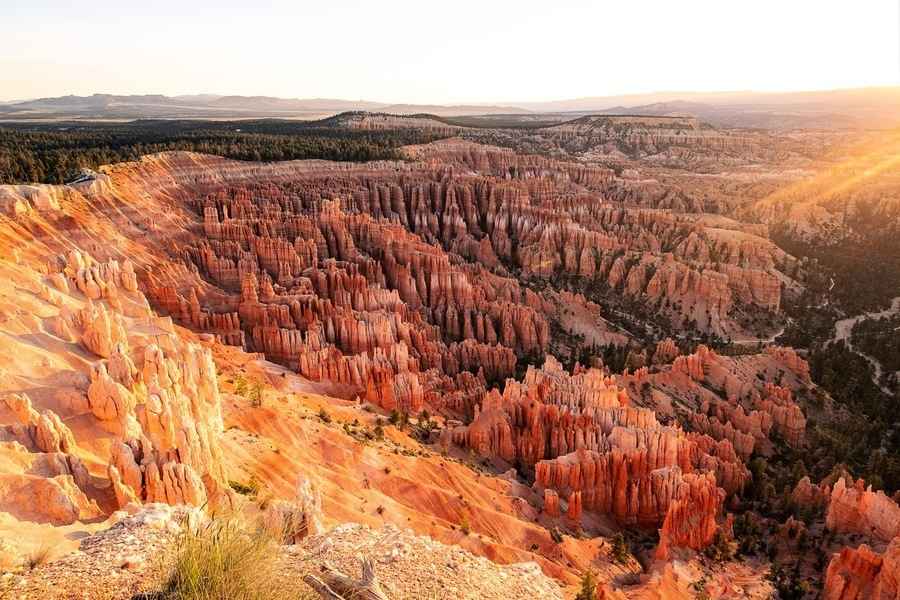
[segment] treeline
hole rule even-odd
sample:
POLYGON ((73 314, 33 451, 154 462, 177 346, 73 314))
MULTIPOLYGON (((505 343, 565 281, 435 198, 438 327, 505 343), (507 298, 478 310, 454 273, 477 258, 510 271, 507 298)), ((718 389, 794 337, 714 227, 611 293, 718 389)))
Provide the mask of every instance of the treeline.
POLYGON ((361 131, 324 127, 319 123, 261 120, 236 122, 184 121, 139 121, 115 124, 102 123, 8 124, 0 126, 0 183, 64 183, 76 177, 83 168, 95 169, 101 165, 137 159, 144 155, 163 151, 182 150, 213 154, 239 160, 272 161, 303 159, 322 159, 348 161, 363 161, 398 158, 397 148, 403 145, 429 142, 437 138, 436 134, 412 129, 377 131, 361 131))

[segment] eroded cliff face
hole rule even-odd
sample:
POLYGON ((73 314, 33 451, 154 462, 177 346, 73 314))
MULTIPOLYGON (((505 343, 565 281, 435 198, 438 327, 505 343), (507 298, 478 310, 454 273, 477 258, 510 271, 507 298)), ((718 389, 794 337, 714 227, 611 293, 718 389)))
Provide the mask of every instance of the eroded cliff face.
MULTIPOLYGON (((789 259, 761 237, 730 238, 729 231, 706 229, 682 214, 632 209, 603 200, 603 190, 616 177, 608 170, 583 167, 460 142, 444 142, 408 150, 419 162, 403 164, 334 165, 315 161, 264 166, 240 164, 188 155, 161 155, 137 164, 112 168, 86 194, 101 194, 109 185, 124 197, 142 190, 173 207, 171 230, 148 222, 157 250, 170 261, 148 261, 142 275, 152 304, 192 329, 214 334, 220 341, 257 351, 312 378, 342 385, 345 394, 364 397, 385 408, 416 412, 439 401, 461 415, 470 415, 475 401, 490 385, 512 376, 518 359, 540 356, 549 348, 551 327, 563 311, 552 292, 538 293, 522 284, 522 278, 547 281, 572 277, 582 286, 651 306, 677 324, 726 335, 744 330, 735 315, 776 313, 782 295, 776 269, 789 267, 789 259)), ((583 302, 596 321, 601 304, 583 302)))
MULTIPOLYGON (((765 450, 775 432, 798 449, 804 442, 805 418, 792 395, 810 385, 807 364, 789 348, 729 359, 704 348, 683 356, 671 340, 656 347, 652 365, 619 375, 579 366, 569 372, 549 355, 540 369, 532 366, 560 337, 560 323, 575 323, 596 339, 628 340, 603 324, 604 304, 591 287, 643 303, 681 323, 722 334, 742 330, 739 315, 777 313, 790 260, 762 237, 709 228, 694 217, 661 208, 636 208, 608 198, 619 186, 613 172, 455 142, 411 149, 415 162, 347 165, 311 161, 261 166, 178 152, 106 168, 95 180, 65 187, 4 188, 3 247, 17 249, 3 256, 2 330, 13 339, 0 382, 0 416, 13 470, 1 476, 0 503, 22 520, 63 524, 95 519, 138 503, 231 504, 227 468, 237 443, 223 432, 223 411, 247 429, 260 430, 308 462, 335 460, 335 452, 312 453, 279 427, 282 416, 224 399, 213 354, 229 351, 285 367, 274 381, 300 381, 330 395, 414 415, 424 409, 445 419, 442 440, 449 451, 464 450, 520 468, 525 479, 505 486, 502 507, 458 503, 446 488, 462 494, 475 483, 467 468, 450 477, 442 464, 428 464, 428 482, 391 479, 374 457, 366 465, 366 486, 381 482, 380 496, 423 507, 415 526, 489 556, 524 561, 537 545, 544 570, 569 580, 599 556, 595 543, 573 539, 557 549, 543 524, 592 527, 601 517, 628 526, 660 530, 660 559, 674 548, 700 549, 710 542, 725 519, 725 500, 739 494, 750 476, 744 463, 753 451, 765 450), (469 517, 496 541, 461 540, 454 523, 469 517), (690 433, 675 423, 675 406, 693 413, 690 433), (580 282, 582 292, 553 288, 566 279, 580 282), (491 524, 508 512, 503 528, 491 524)), ((348 475, 322 473, 340 499, 348 475)), ((260 463, 259 472, 281 479, 282 471, 260 463)), ((334 439, 315 431, 324 448, 334 448, 334 439)), ((325 511, 349 511, 326 498, 325 511)))
POLYGON ((223 429, 216 372, 209 349, 177 334, 170 318, 156 317, 137 285, 132 262, 99 261, 76 249, 65 254, 51 255, 45 264, 33 270, 24 263, 3 265, 9 284, 32 291, 41 306, 19 311, 17 316, 7 315, 6 325, 21 333, 9 341, 4 369, 4 399, 8 415, 3 434, 23 471, 3 474, 7 488, 20 495, 22 487, 33 490, 37 499, 16 505, 17 495, 3 497, 4 509, 24 518, 61 525, 94 518, 110 510, 144 502, 199 505, 229 502, 218 441, 223 429), (51 386, 33 386, 26 382, 37 373, 51 386))

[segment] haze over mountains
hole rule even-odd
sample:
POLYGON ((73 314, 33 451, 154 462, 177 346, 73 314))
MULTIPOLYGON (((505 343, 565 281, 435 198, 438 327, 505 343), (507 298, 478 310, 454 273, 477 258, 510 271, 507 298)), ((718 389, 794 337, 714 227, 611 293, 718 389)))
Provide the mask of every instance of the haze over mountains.
POLYGON ((176 96, 95 94, 91 96, 66 96, 0 103, 0 121, 76 120, 189 119, 236 119, 259 118, 317 119, 348 111, 366 111, 399 114, 429 114, 444 116, 556 114, 560 121, 586 114, 692 115, 717 126, 775 128, 807 127, 828 128, 859 127, 892 127, 900 124, 900 86, 821 91, 767 93, 747 91, 723 92, 666 92, 583 98, 543 102, 508 102, 497 104, 436 105, 387 103, 364 100, 348 100, 325 98, 291 99, 262 96, 244 96, 201 94, 176 96))

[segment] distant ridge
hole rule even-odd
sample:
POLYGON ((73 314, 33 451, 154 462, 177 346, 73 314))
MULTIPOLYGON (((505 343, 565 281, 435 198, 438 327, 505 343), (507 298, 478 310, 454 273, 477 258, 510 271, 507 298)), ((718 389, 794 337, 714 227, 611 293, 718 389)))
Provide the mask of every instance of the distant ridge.
POLYGON ((129 95, 95 94, 90 96, 63 96, 0 104, 0 120, 126 120, 150 118, 173 119, 235 119, 260 118, 317 119, 349 111, 376 111, 402 115, 428 113, 444 116, 460 116, 478 114, 516 113, 528 114, 528 110, 517 107, 482 105, 456 105, 452 106, 381 103, 363 100, 357 101, 325 98, 291 99, 263 96, 249 96, 197 94, 172 97, 161 95, 129 95))
POLYGON ((694 117, 716 126, 772 129, 793 128, 900 127, 900 86, 820 91, 780 92, 733 91, 729 92, 666 92, 583 98, 543 102, 519 102, 442 105, 394 103, 326 98, 281 98, 277 97, 203 94, 168 96, 156 94, 138 95, 95 94, 90 96, 65 96, 0 103, 0 121, 26 121, 175 119, 222 120, 266 118, 316 120, 351 111, 363 111, 401 115, 432 115, 443 118, 468 118, 467 124, 490 127, 501 121, 506 127, 559 122, 591 114, 694 117))

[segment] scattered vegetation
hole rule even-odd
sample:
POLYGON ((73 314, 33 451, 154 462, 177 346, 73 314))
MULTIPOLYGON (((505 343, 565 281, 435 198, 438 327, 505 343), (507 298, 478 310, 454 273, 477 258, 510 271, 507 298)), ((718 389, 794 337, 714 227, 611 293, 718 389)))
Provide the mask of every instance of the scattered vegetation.
POLYGON ((389 416, 388 422, 402 431, 405 430, 409 423, 409 417, 408 413, 404 412, 397 411, 396 409, 393 409, 389 416))
POLYGON ((254 408, 258 408, 262 406, 262 385, 259 381, 254 381, 250 388, 248 396, 251 404, 254 408))
POLYGON ((709 558, 717 562, 724 562, 732 560, 735 556, 736 544, 723 533, 721 529, 716 532, 711 544, 704 549, 704 554, 709 558))
MULTIPOLYGON (((812 380, 827 391, 833 403, 821 395, 812 395, 803 407, 810 418, 807 427, 808 452, 799 457, 813 480, 819 480, 840 465, 845 466, 850 473, 889 493, 900 490, 900 420, 894 408, 897 400, 884 392, 874 380, 874 370, 867 360, 841 341, 833 342, 836 322, 842 318, 884 308, 900 289, 900 237, 895 226, 862 205, 848 224, 857 231, 867 231, 867 236, 848 236, 822 243, 798 240, 785 231, 774 231, 773 239, 785 250, 805 260, 803 277, 807 290, 797 299, 786 298, 784 309, 790 317, 790 324, 778 341, 782 344, 807 349, 812 380)), ((877 357, 887 365, 900 358, 890 320, 867 319, 858 323, 852 332, 854 345, 862 351, 877 357)), ((890 388, 898 383, 887 374, 880 383, 890 388)))
POLYGON ((587 570, 581 578, 579 591, 574 600, 594 600, 597 584, 596 576, 593 571, 587 570))
POLYGON ((246 396, 248 388, 248 383, 246 379, 242 374, 238 374, 234 379, 233 386, 234 384, 234 394, 241 396, 246 396))
POLYGON ((769 576, 778 593, 778 597, 782 600, 801 600, 813 589, 808 580, 804 579, 799 571, 799 561, 795 568, 788 570, 776 563, 772 566, 769 576))
POLYGON ((627 542, 624 536, 621 532, 618 532, 610 538, 610 556, 613 561, 620 564, 626 564, 631 558, 631 553, 627 542))
POLYGON ((555 543, 559 544, 563 542, 563 535, 561 530, 557 527, 553 527, 550 531, 551 538, 555 543))
POLYGON ((463 517, 460 523, 460 530, 464 535, 468 536, 471 532, 471 528, 470 523, 467 516, 463 516, 463 517))
POLYGON ((736 554, 744 556, 749 556, 761 554, 765 549, 765 545, 762 538, 762 532, 758 517, 749 512, 747 512, 737 516, 734 521, 733 526, 734 537, 737 543, 736 554))
POLYGON ((710 595, 707 589, 707 580, 705 575, 698 580, 690 584, 690 588, 694 593, 694 598, 697 600, 710 600, 710 595))
POLYGON ((42 544, 39 548, 28 555, 25 560, 25 568, 28 570, 32 570, 48 562, 51 554, 51 547, 42 544))
POLYGON ((229 487, 234 491, 239 494, 255 499, 258 495, 260 491, 260 485, 255 476, 251 476, 250 480, 246 483, 247 484, 232 480, 229 481, 229 487))

